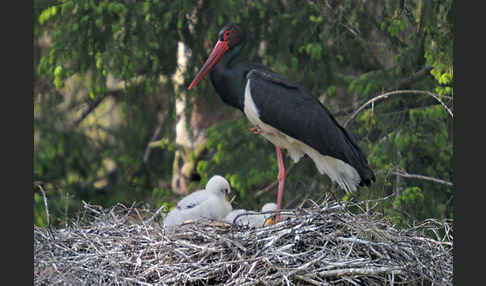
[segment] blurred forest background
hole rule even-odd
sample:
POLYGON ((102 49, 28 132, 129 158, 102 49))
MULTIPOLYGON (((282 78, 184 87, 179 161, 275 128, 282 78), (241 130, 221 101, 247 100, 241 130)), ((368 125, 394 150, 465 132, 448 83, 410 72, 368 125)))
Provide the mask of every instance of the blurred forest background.
POLYGON ((223 104, 207 77, 190 93, 186 88, 207 57, 221 27, 231 22, 238 23, 247 31, 247 43, 241 57, 265 64, 301 85, 320 100, 357 139, 377 177, 376 183, 351 194, 345 194, 324 175, 320 175, 311 160, 305 157, 296 165, 285 155, 285 163, 289 170, 283 204, 285 208, 295 208, 306 198, 319 202, 330 190, 341 200, 382 199, 376 208, 400 228, 431 218, 453 218, 452 158, 453 154, 453 33, 452 0, 366 0, 324 0, 304 1, 234 0, 230 1, 190 0, 167 1, 155 0, 34 0, 33 72, 34 76, 34 168, 33 172, 34 224, 41 226, 48 225, 42 191, 47 197, 51 225, 63 226, 78 213, 83 201, 103 205, 145 203, 155 209, 163 205, 171 208, 182 195, 202 187, 213 174, 223 175, 229 180, 236 197, 233 208, 259 209, 264 202, 276 200, 277 163, 273 144, 247 130, 252 127, 241 112, 223 104))

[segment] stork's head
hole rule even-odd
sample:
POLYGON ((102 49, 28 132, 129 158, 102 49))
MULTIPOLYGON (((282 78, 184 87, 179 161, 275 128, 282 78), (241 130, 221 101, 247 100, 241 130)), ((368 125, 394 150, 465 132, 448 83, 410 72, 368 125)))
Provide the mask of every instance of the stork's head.
POLYGON ((228 24, 221 29, 218 35, 217 41, 213 49, 208 58, 188 88, 189 90, 193 88, 199 81, 203 79, 206 74, 210 71, 213 66, 217 64, 224 55, 230 51, 235 48, 240 47, 244 44, 245 40, 245 33, 240 27, 235 24, 228 24))
POLYGON ((219 197, 224 198, 229 201, 230 201, 230 194, 231 190, 229 182, 223 177, 219 175, 215 175, 207 182, 206 187, 206 191, 210 192, 214 194, 219 197))
POLYGON ((271 213, 274 212, 277 210, 277 204, 273 203, 266 203, 262 208, 262 210, 260 211, 264 212, 262 213, 269 212, 269 213, 264 214, 265 220, 264 225, 271 225, 275 223, 275 213, 271 213))
POLYGON ((243 43, 245 39, 245 34, 243 30, 237 25, 235 24, 228 24, 221 29, 218 34, 218 42, 221 42, 227 44, 230 49, 243 43))

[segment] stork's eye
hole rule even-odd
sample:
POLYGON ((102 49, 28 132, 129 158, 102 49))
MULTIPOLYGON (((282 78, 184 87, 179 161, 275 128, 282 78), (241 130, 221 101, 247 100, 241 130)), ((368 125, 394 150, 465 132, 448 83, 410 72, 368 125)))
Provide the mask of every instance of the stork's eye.
POLYGON ((232 34, 232 30, 228 30, 224 32, 223 37, 223 41, 227 41, 231 35, 232 34))

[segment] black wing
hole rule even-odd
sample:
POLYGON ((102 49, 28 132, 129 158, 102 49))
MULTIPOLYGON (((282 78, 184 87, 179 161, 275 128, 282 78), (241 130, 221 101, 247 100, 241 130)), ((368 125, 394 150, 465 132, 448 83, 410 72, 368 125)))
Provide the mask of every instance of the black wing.
POLYGON ((250 70, 247 74, 247 78, 251 81, 250 85, 252 97, 259 112, 260 120, 288 135, 303 142, 317 150, 323 155, 327 155, 343 161, 354 167, 361 177, 360 185, 364 184, 368 185, 375 180, 374 174, 368 165, 367 161, 360 148, 351 135, 342 127, 322 104, 314 97, 297 85, 290 82, 280 74, 276 73, 265 67, 264 69, 259 68, 250 70))

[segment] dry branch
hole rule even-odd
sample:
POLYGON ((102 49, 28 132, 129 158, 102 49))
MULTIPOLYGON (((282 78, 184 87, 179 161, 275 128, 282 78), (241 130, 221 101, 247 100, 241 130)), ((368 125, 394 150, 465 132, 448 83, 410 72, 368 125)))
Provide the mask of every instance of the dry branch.
POLYGON ((392 281, 397 284, 406 283, 414 285, 452 285, 452 232, 449 222, 441 222, 430 219, 419 225, 407 230, 399 230, 378 216, 361 211, 363 202, 340 204, 327 199, 317 207, 287 211, 289 218, 275 225, 262 228, 252 228, 204 220, 183 225, 173 233, 166 233, 159 223, 148 219, 155 214, 150 210, 118 205, 110 209, 84 204, 84 213, 67 228, 54 230, 56 239, 47 234, 46 229, 34 227, 34 281, 36 285, 54 284, 69 285, 279 285, 387 285, 392 281), (428 236, 424 233, 434 234, 438 237, 428 236))
POLYGON ((453 118, 453 114, 452 112, 444 102, 440 99, 440 95, 433 93, 429 91, 421 90, 397 90, 389 92, 377 96, 369 100, 358 108, 348 119, 344 122, 343 127, 346 127, 349 123, 352 120, 367 106, 371 104, 373 105, 375 102, 381 99, 387 98, 390 96, 394 95, 415 94, 423 94, 432 97, 436 100, 442 105, 452 118, 453 118))
POLYGON ((407 178, 413 178, 425 180, 447 185, 452 187, 453 185, 453 183, 451 182, 436 178, 422 175, 414 174, 410 174, 406 172, 402 171, 392 171, 391 174, 407 178))

